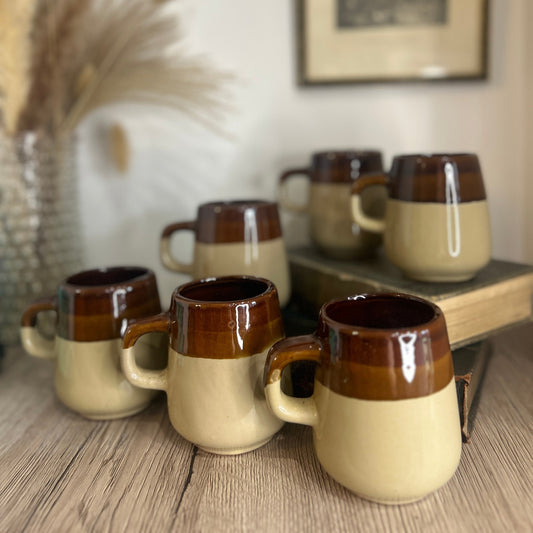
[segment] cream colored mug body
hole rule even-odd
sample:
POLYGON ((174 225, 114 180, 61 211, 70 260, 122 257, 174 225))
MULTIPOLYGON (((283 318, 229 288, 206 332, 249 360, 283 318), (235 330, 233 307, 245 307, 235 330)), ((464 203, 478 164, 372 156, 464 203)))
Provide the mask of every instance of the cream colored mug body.
POLYGON ((390 294, 362 295, 330 302, 322 307, 316 334, 285 339, 275 344, 268 354, 265 370, 265 392, 269 406, 281 420, 313 426, 313 447, 322 466, 335 480, 365 499, 388 504, 406 503, 417 500, 438 489, 452 477, 459 464, 462 444, 453 364, 442 311, 429 302, 406 295, 390 294), (294 398, 283 393, 280 386, 280 376, 287 364, 299 360, 313 361, 317 364, 313 395, 308 398, 294 398))
POLYGON ((194 246, 194 260, 192 270, 192 278, 199 279, 210 277, 218 277, 239 274, 266 278, 274 282, 278 291, 280 306, 284 306, 289 302, 291 288, 287 254, 282 236, 272 239, 256 242, 228 243, 208 243, 196 242, 194 246))

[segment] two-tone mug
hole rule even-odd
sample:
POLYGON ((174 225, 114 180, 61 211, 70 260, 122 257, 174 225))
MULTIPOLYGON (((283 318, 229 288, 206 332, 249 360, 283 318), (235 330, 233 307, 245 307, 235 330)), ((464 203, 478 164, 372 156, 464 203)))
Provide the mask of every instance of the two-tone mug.
POLYGON ((180 435, 204 450, 220 454, 239 454, 258 448, 270 440, 283 424, 268 408, 264 395, 262 380, 266 355, 271 346, 284 336, 281 314, 276 288, 271 281, 261 278, 241 276, 231 276, 190 282, 175 289, 172 296, 170 310, 157 316, 138 321, 125 330, 122 366, 127 377, 134 386, 163 390, 167 393, 169 415, 172 425, 180 435), (149 371, 136 364, 133 351, 138 339, 148 332, 164 332, 169 336, 168 367, 162 371, 149 371))
POLYGON ((352 208, 354 221, 366 230, 384 234, 385 253, 391 262, 401 269, 406 276, 417 280, 433 282, 456 282, 470 279, 489 262, 491 254, 491 235, 488 205, 481 170, 477 156, 473 154, 435 154, 431 155, 404 155, 394 157, 389 175, 379 174, 363 177, 353 184, 352 208), (386 186, 388 190, 385 216, 381 219, 371 218, 364 212, 361 196, 366 188, 377 184, 386 186))
POLYGON ((404 503, 419 499, 442 486, 452 477, 459 463, 462 446, 458 406, 452 360, 444 316, 439 308, 423 299, 397 294, 375 294, 330 301, 320 311, 318 329, 315 334, 285 339, 274 345, 267 357, 264 381, 267 400, 274 413, 282 420, 313 426, 314 446, 320 463, 334 479, 363 498, 384 503, 404 503), (309 360, 317 363, 313 396, 304 400, 286 395, 280 390, 280 375, 287 364, 296 360, 309 360))
MULTIPOLYGON (((279 199, 281 207, 296 212, 308 212, 310 221, 311 240, 321 253, 335 259, 348 259, 370 255, 381 243, 381 236, 373 232, 365 231, 352 221, 350 207, 350 197, 352 184, 367 173, 383 172, 382 157, 380 151, 367 151, 348 150, 344 151, 327 151, 313 153, 310 167, 290 169, 282 173, 279 180, 279 199), (309 191, 308 198, 301 202, 291 198, 288 185, 289 180, 297 176, 305 176, 309 181, 309 191)), ((386 193, 382 186, 367 188, 363 196, 363 210, 370 216, 381 216, 384 212, 386 193)))
POLYGON ((288 264, 277 204, 273 202, 258 200, 238 200, 205 203, 198 207, 196 220, 173 223, 164 228, 160 242, 160 254, 163 264, 171 270, 190 275, 195 279, 233 275, 248 275, 267 278, 273 281, 277 289, 281 306, 285 306, 290 296, 290 280, 288 264), (193 263, 188 265, 171 254, 170 239, 177 231, 192 231, 195 235, 193 263))
MULTIPOLYGON (((58 397, 66 406, 88 418, 97 419, 109 419, 123 417, 139 412, 149 405, 155 393, 131 385, 122 372, 120 365, 122 342, 121 336, 130 320, 160 312, 161 308, 155 276, 151 270, 138 267, 112 267, 85 271, 72 275, 59 284, 56 295, 36 301, 25 310, 22 318, 21 337, 25 349, 30 355, 55 360, 55 388, 58 397), (36 325, 37 314, 44 311, 55 311, 57 316, 54 340, 42 336, 36 325)), ((141 365, 154 369, 164 367, 166 360, 165 338, 158 334, 145 337, 134 354, 141 365)))

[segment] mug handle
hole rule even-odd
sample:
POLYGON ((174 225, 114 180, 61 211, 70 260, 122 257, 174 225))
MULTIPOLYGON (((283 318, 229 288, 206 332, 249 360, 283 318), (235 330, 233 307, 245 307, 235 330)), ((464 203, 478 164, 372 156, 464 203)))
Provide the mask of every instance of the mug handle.
POLYGON ((304 335, 281 340, 274 344, 269 351, 265 365, 264 378, 265 395, 269 406, 274 415, 284 421, 314 426, 318 420, 318 413, 314 397, 304 398, 298 398, 286 395, 281 389, 281 378, 283 369, 289 364, 295 361, 311 361, 320 363, 321 345, 318 339, 313 335, 304 335))
POLYGON ((20 335, 23 346, 26 352, 33 356, 48 359, 55 359, 55 340, 48 339, 41 334, 36 327, 37 323, 37 316, 40 312, 47 311, 55 311, 57 315, 57 300, 56 295, 42 298, 35 301, 27 307, 23 314, 21 321, 20 335))
POLYGON ((364 189, 371 186, 377 185, 388 186, 388 177, 384 174, 369 174, 360 177, 355 180, 352 186, 351 197, 351 209, 353 221, 363 229, 373 233, 384 233, 385 229, 385 218, 375 218, 367 216, 364 212, 362 206, 361 194, 364 189))
POLYGON ((162 390, 166 391, 168 382, 167 377, 167 368, 160 370, 154 370, 144 369, 138 366, 135 360, 134 345, 141 336, 148 333, 159 332, 170 334, 170 316, 168 312, 150 317, 135 320, 129 323, 123 338, 123 349, 121 355, 121 365, 123 373, 131 384, 138 387, 146 389, 162 390))
POLYGON ((168 225, 163 230, 160 240, 160 256, 164 266, 171 270, 185 274, 193 274, 193 264, 187 264, 177 259, 172 255, 170 247, 170 239, 173 234, 178 231, 196 231, 196 221, 187 221, 185 222, 180 222, 168 225))
POLYGON ((301 204, 293 202, 289 197, 287 184, 290 178, 298 175, 302 175, 310 179, 310 170, 307 168, 296 168, 294 169, 290 169, 282 173, 279 179, 278 193, 280 206, 290 211, 298 213, 305 213, 308 209, 308 201, 301 204))

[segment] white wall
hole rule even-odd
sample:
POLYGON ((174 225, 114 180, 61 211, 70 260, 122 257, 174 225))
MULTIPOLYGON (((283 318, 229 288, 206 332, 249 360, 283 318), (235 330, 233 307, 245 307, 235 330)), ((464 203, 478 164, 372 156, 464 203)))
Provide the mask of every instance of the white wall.
MULTIPOLYGON (((120 109, 100 113, 85 124, 81 132, 81 192, 87 256, 89 265, 132 263, 148 265, 158 272, 161 291, 164 295, 185 278, 164 271, 158 260, 158 236, 165 223, 193 218, 198 203, 214 199, 238 197, 275 197, 277 177, 282 169, 307 162, 312 150, 332 148, 382 148, 388 164, 395 153, 442 151, 474 151, 480 156, 490 203, 495 257, 517 260, 526 260, 526 163, 532 165, 531 153, 526 148, 526 134, 533 138, 525 107, 529 105, 526 78, 532 88, 531 67, 526 68, 526 21, 532 24, 531 0, 491 0, 490 27, 490 77, 488 81, 423 84, 376 84, 302 88, 296 85, 295 20, 292 1, 251 2, 246 0, 184 0, 182 12, 189 50, 204 53, 216 67, 233 73, 236 78, 230 88, 232 109, 223 125, 229 135, 221 137, 180 116, 120 109), (104 158, 102 128, 116 117, 126 126, 134 149, 131 171, 124 177, 115 173, 104 158)), ((295 232, 305 230, 304 221, 285 218, 287 239, 292 243, 306 240, 295 232)), ((185 241, 183 254, 190 254, 190 241, 185 241)), ((528 247, 528 258, 533 261, 533 250, 528 247)))
POLYGON ((526 74, 526 87, 523 104, 525 110, 524 114, 526 126, 525 139, 525 159, 524 178, 526 189, 524 196, 525 247, 525 258, 527 262, 533 263, 533 215, 531 215, 533 199, 533 118, 533 32, 531 32, 531 28, 533 21, 533 2, 529 1, 526 4, 526 11, 523 22, 523 30, 526 36, 526 52, 524 64, 524 70, 526 74))

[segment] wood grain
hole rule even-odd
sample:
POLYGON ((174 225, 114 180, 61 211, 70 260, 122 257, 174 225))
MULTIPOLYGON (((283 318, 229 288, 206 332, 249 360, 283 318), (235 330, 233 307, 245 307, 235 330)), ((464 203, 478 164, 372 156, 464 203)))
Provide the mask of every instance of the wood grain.
POLYGON ((487 373, 471 443, 464 445, 461 463, 456 475, 445 487, 418 503, 402 506, 384 506, 358 499, 323 472, 314 454, 310 428, 287 424, 269 444, 251 453, 232 457, 211 455, 195 448, 175 433, 169 422, 163 397, 145 412, 121 421, 90 422, 65 409, 53 395, 53 371, 51 363, 30 358, 17 349, 11 351, 0 379, 0 532, 39 531, 93 531, 97 532, 172 531, 291 531, 443 531, 494 532, 498 531, 533 531, 533 326, 529 324, 494 337, 494 354, 487 373))

